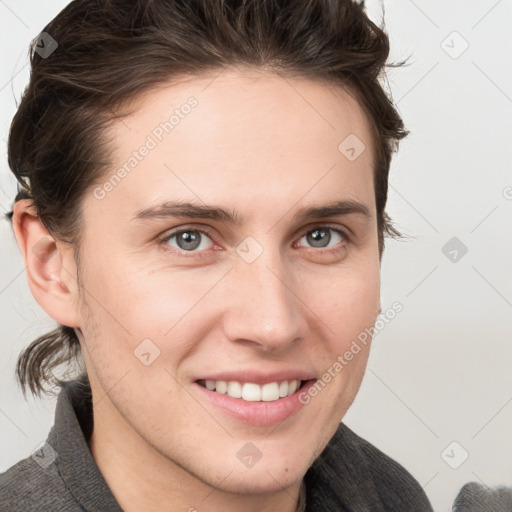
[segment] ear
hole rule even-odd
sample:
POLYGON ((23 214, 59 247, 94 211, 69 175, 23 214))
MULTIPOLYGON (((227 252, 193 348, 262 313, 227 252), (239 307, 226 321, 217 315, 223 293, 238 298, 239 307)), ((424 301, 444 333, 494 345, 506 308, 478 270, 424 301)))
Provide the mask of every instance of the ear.
POLYGON ((75 250, 71 245, 58 241, 52 236, 38 217, 32 200, 24 199, 16 202, 13 207, 13 214, 12 219, 14 232, 18 246, 24 259, 29 287, 35 299, 50 317, 60 324, 72 327, 80 327, 78 305, 78 288, 76 280, 76 274, 77 270, 73 255, 75 250))

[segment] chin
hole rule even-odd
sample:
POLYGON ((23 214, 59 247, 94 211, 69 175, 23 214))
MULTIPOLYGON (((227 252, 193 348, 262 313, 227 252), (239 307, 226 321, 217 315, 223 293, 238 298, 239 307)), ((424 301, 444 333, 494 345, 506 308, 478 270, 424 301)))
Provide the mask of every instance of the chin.
POLYGON ((217 481, 208 483, 213 487, 235 494, 243 494, 247 495, 273 493, 281 492, 285 489, 295 484, 303 478, 303 473, 297 472, 297 468, 290 472, 290 468, 276 467, 271 465, 270 467, 263 468, 258 471, 254 468, 236 473, 232 473, 220 483, 217 481))

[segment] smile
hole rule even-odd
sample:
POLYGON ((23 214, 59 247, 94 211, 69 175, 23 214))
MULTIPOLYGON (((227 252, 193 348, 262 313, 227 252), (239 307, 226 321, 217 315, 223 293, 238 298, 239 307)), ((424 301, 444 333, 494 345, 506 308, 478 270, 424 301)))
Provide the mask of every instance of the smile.
POLYGON ((201 379, 197 381, 199 385, 211 391, 221 394, 225 394, 232 398, 241 399, 248 402, 272 402, 293 395, 307 381, 301 381, 296 379, 271 382, 261 385, 251 382, 228 381, 218 380, 217 381, 201 379))

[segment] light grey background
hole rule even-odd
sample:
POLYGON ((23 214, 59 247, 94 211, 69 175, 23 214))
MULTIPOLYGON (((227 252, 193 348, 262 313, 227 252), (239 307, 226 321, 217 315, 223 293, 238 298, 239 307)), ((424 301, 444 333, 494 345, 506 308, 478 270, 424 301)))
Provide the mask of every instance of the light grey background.
MULTIPOLYGON (((388 84, 411 135, 403 142, 391 168, 389 210, 399 229, 408 236, 407 241, 388 241, 382 268, 382 310, 399 300, 405 309, 375 337, 368 369, 358 397, 344 420, 351 428, 405 466, 422 483, 436 511, 448 511, 460 487, 470 479, 490 485, 512 484, 512 137, 512 0, 413 0, 384 1, 385 21, 391 39, 393 60, 411 56, 409 67, 388 71, 388 84), (469 249, 463 257, 460 248, 441 250, 454 236, 469 249)), ((7 221, 1 221, 0 310, 1 317, 0 374, 0 472, 29 454, 44 440, 53 421, 54 400, 25 400, 12 379, 17 355, 25 345, 55 325, 35 302, 27 286, 23 263, 7 221)), ((7 165, 6 148, 9 124, 28 78, 27 51, 29 42, 68 1, 62 0, 0 0, 0 44, 1 147, 0 202, 3 212, 9 211, 17 188, 7 165)), ((370 16, 379 24, 383 5, 378 0, 367 2, 370 16)))

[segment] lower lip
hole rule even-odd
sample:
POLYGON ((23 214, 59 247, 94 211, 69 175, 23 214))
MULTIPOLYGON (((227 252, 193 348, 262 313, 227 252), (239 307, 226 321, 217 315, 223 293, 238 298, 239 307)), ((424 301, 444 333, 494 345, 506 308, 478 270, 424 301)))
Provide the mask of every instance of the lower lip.
POLYGON ((290 396, 267 402, 263 401, 246 401, 242 399, 233 398, 226 394, 221 394, 207 389, 196 382, 193 383, 194 387, 201 396, 230 416, 244 423, 253 425, 266 426, 277 424, 285 420, 289 417, 297 413, 304 405, 298 399, 300 393, 307 392, 310 387, 314 385, 315 380, 309 380, 298 390, 290 396))

